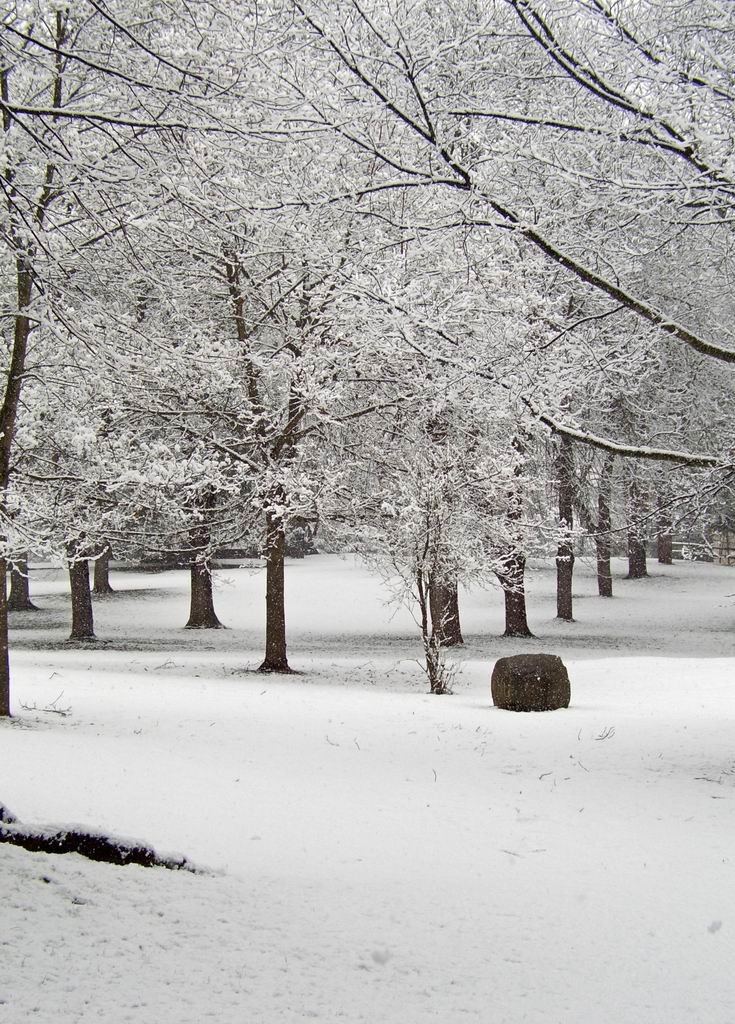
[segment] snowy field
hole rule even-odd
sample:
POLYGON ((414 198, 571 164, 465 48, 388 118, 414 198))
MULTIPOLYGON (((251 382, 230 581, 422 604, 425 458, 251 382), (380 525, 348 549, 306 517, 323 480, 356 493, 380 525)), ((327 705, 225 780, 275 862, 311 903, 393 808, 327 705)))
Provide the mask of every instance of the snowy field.
POLYGON ((529 577, 532 642, 502 641, 502 601, 497 589, 462 594, 463 648, 454 696, 431 697, 418 667, 418 630, 408 614, 385 606, 380 585, 351 560, 321 555, 287 565, 290 678, 254 674, 262 655, 263 573, 242 569, 219 572, 216 601, 226 632, 187 632, 187 573, 112 574, 116 595, 96 602, 98 645, 68 645, 69 608, 62 574, 33 574, 32 591, 42 611, 13 617, 14 720, 0 722, 0 800, 25 823, 79 825, 152 843, 158 851, 184 853, 204 870, 199 874, 101 864, 0 846, 0 1020, 5 1024, 104 1021, 108 1024, 287 1024, 305 1021, 395 1024, 478 1022, 494 1024, 734 1024, 735 1013, 735 570, 704 564, 651 565, 652 579, 617 582, 614 601, 597 599, 590 566, 579 565, 575 624, 554 621, 552 569, 539 569, 529 577), (573 705, 566 711, 524 716, 492 708, 488 683, 495 658, 526 649, 559 653, 569 666, 573 705), (68 716, 33 711, 54 701, 68 716))

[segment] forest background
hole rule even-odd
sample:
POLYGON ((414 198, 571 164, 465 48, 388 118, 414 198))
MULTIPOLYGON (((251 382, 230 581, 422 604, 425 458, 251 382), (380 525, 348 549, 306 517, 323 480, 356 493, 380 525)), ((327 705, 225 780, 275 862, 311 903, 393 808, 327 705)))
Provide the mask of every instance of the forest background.
POLYGON ((508 635, 525 635, 524 571, 528 556, 552 552, 557 558, 557 613, 571 620, 574 550, 584 541, 595 549, 600 595, 611 595, 610 551, 628 550, 630 577, 645 575, 646 540, 657 535, 661 561, 671 560, 673 535, 720 539, 732 527, 732 384, 735 17, 729 3, 562 0, 329 3, 283 0, 247 5, 37 0, 4 5, 0 57, 3 394, 0 412, 0 715, 11 713, 4 567, 11 568, 21 607, 27 554, 63 557, 70 566, 74 640, 94 638, 88 560, 173 557, 191 564, 191 627, 217 627, 209 570, 216 551, 253 548, 267 557, 265 671, 287 671, 283 557, 317 537, 322 548, 361 550, 417 608, 432 691, 447 689, 443 647, 461 640, 457 584, 497 580, 504 592, 508 635))

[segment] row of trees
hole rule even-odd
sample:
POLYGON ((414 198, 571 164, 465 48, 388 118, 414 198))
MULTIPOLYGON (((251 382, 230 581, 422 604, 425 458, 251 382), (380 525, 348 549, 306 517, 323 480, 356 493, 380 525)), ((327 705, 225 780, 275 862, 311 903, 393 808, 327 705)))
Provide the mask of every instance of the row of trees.
MULTIPOLYGON (((628 531, 632 576, 641 573, 641 536, 650 522, 667 539, 679 517, 726 515, 732 474, 732 345, 733 12, 714 0, 618 5, 599 0, 339 4, 274 0, 251 10, 209 4, 28 0, 4 15, 0 57, 4 390, 0 419, 0 508, 5 562, 16 564, 26 550, 63 552, 83 586, 87 560, 106 550, 175 550, 192 563, 192 625, 216 625, 209 566, 214 549, 260 537, 267 567, 265 671, 287 671, 283 561, 288 524, 320 520, 391 567, 419 602, 430 675, 439 644, 459 639, 458 581, 496 577, 504 589, 509 632, 527 631, 522 576, 529 553, 554 550, 559 567, 559 615, 570 619, 574 540, 580 529, 596 539, 601 593, 610 595, 610 539, 628 531)), ((0 581, 0 715, 10 711, 6 594, 0 581)))

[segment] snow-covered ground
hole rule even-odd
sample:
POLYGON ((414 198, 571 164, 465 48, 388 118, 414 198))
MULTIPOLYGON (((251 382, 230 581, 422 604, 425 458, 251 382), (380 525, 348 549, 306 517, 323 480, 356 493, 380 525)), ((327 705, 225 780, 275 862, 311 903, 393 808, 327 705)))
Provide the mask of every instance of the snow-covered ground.
POLYGON ((103 1021, 109 1024, 287 1024, 304 1021, 397 1024, 472 1021, 496 1024, 729 1024, 735 1021, 735 570, 704 564, 653 565, 650 580, 617 583, 614 601, 597 599, 590 567, 579 565, 575 624, 555 622, 551 568, 538 569, 529 579, 532 642, 502 641, 502 602, 496 590, 461 595, 465 646, 453 697, 430 697, 418 667, 417 629, 408 614, 385 606, 379 584, 351 560, 318 555, 287 567, 291 677, 260 676, 263 574, 244 569, 219 572, 216 606, 228 631, 186 632, 186 573, 114 574, 115 596, 96 603, 99 643, 93 648, 68 646, 68 599, 61 574, 33 574, 33 594, 43 611, 13 617, 14 719, 0 723, 0 798, 23 822, 83 826, 145 841, 163 853, 182 852, 205 870, 200 874, 107 865, 0 846, 0 1020, 5 1024, 103 1021), (525 649, 560 653, 571 671, 572 706, 566 711, 525 716, 492 708, 488 682, 495 658, 525 649), (53 703, 70 715, 23 710, 53 703))

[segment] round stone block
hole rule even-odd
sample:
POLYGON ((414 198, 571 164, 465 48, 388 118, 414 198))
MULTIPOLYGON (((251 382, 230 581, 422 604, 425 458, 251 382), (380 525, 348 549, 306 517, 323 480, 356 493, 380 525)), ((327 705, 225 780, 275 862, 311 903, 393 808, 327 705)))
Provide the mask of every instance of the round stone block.
POLYGON ((492 672, 491 689, 493 704, 502 709, 525 712, 554 710, 569 707, 571 693, 569 677, 565 666, 559 656, 533 653, 500 658, 496 663, 492 672))

